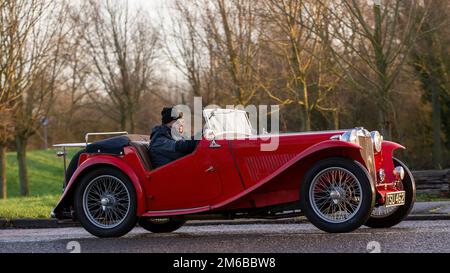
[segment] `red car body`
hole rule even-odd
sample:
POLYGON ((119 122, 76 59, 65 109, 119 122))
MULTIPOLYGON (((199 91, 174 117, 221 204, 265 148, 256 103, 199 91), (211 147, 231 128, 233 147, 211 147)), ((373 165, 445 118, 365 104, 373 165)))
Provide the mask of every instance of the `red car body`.
POLYGON ((375 162, 367 162, 359 145, 333 138, 331 137, 342 134, 346 131, 327 131, 322 132, 287 134, 276 135, 279 139, 279 147, 274 151, 260 151, 261 144, 269 142, 256 138, 246 138, 230 140, 217 140, 218 147, 210 148, 210 140, 202 139, 194 153, 157 169, 146 168, 142 157, 133 145, 124 148, 124 154, 118 155, 85 153, 81 155, 76 170, 68 182, 63 194, 54 211, 54 216, 59 219, 68 218, 63 212, 73 206, 73 196, 77 183, 84 174, 100 166, 110 166, 123 172, 133 183, 137 197, 137 217, 161 217, 199 215, 211 214, 216 215, 242 211, 263 211, 268 208, 293 204, 297 204, 300 198, 300 186, 305 173, 315 162, 332 157, 342 157, 354 160, 364 167, 371 178, 377 194, 377 204, 383 205, 386 193, 400 190, 395 185, 393 153, 396 149, 405 148, 397 143, 382 141, 382 151, 374 155, 375 162), (376 174, 379 169, 384 169, 386 176, 382 184, 376 174), (374 169, 367 165, 374 163, 374 169))

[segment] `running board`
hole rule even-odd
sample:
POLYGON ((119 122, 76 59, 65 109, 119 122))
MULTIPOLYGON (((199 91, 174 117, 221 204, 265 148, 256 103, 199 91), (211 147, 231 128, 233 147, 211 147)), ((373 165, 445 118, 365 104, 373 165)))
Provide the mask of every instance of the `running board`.
POLYGON ((171 216, 180 215, 193 214, 207 211, 211 210, 211 206, 203 206, 205 207, 200 207, 185 209, 168 210, 158 211, 148 211, 141 216, 143 217, 152 217, 171 216))

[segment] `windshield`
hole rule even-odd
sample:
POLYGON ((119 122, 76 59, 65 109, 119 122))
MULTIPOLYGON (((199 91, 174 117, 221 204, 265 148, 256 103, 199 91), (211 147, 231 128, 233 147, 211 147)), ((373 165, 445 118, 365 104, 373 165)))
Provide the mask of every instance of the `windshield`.
POLYGON ((215 135, 218 136, 230 135, 237 136, 248 136, 252 135, 252 128, 247 115, 245 111, 230 109, 209 109, 204 111, 206 122, 208 129, 213 130, 215 135))

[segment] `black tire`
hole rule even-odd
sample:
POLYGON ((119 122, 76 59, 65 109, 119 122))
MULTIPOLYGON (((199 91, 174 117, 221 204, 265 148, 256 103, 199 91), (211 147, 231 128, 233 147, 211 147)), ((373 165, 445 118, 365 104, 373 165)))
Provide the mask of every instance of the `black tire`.
POLYGON ((108 167, 100 167, 92 171, 83 176, 74 193, 74 206, 77 219, 87 231, 95 236, 103 238, 108 237, 119 237, 125 235, 134 228, 137 222, 137 203, 136 192, 132 183, 128 177, 120 171, 114 168, 108 167), (83 198, 85 192, 89 185, 94 182, 97 178, 105 177, 105 176, 120 180, 125 187, 129 196, 129 201, 127 201, 128 207, 127 211, 121 219, 120 224, 113 226, 110 228, 97 226, 95 222, 86 214, 83 203, 84 203, 83 198))
MULTIPOLYGON (((350 232, 358 228, 366 222, 371 213, 375 203, 375 189, 367 172, 361 165, 348 159, 335 157, 322 160, 315 164, 306 172, 300 188, 300 201, 303 212, 310 222, 318 228, 326 232, 333 233, 337 233, 350 232), (310 189, 316 177, 331 170, 335 170, 342 171, 349 175, 355 183, 359 184, 360 192, 360 197, 358 200, 358 205, 351 215, 349 219, 345 219, 340 222, 332 222, 332 220, 327 221, 323 215, 322 216, 317 212, 315 210, 310 197, 310 189)), ((327 199, 332 197, 326 196, 327 199)))
POLYGON ((394 163, 394 167, 401 166, 405 169, 405 176, 402 182, 403 188, 405 192, 405 205, 398 207, 394 212, 390 214, 385 217, 375 217, 371 216, 365 224, 367 226, 373 228, 388 228, 397 225, 407 217, 411 211, 414 205, 416 197, 416 189, 415 182, 413 176, 411 172, 404 163, 397 159, 393 158, 394 163))
POLYGON ((166 220, 162 219, 155 219, 143 217, 141 218, 140 218, 138 222, 141 227, 153 233, 169 233, 177 230, 183 226, 186 222, 184 219, 178 218, 170 218, 166 220))

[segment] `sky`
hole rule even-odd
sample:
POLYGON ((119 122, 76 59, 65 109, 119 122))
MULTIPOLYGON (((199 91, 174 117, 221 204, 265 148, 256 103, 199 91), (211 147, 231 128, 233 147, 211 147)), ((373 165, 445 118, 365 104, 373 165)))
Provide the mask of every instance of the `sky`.
POLYGON ((163 15, 163 17, 167 17, 167 6, 173 0, 129 0, 131 4, 132 4, 136 7, 141 7, 150 13, 150 15, 156 19, 160 20, 161 15, 163 15))
MULTIPOLYGON (((168 7, 174 0, 129 0, 131 5, 136 8, 142 8, 144 11, 149 13, 151 22, 153 22, 155 26, 159 26, 163 25, 164 27, 169 28, 171 23, 168 7)), ((173 65, 167 60, 165 60, 164 69, 159 73, 163 73, 165 78, 169 79, 175 82, 176 85, 185 83, 184 77, 180 71, 173 65)))
MULTIPOLYGON (((173 0, 116 0, 122 2, 128 1, 131 8, 139 9, 146 13, 150 16, 149 20, 155 28, 156 27, 162 34, 164 33, 162 28, 170 30, 170 26, 172 22, 170 18, 169 6, 175 1, 173 0)), ((186 85, 186 80, 182 72, 177 69, 175 65, 172 64, 164 51, 160 51, 160 56, 158 65, 158 69, 155 70, 157 75, 162 79, 167 79, 166 83, 172 85, 178 86, 182 85, 186 85)), ((164 41, 163 45, 171 47, 170 41, 164 41)), ((78 3, 74 0, 75 4, 78 3)), ((163 40, 163 35, 161 37, 163 40)))

